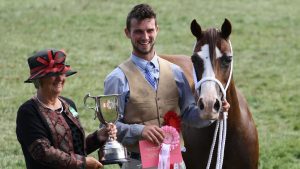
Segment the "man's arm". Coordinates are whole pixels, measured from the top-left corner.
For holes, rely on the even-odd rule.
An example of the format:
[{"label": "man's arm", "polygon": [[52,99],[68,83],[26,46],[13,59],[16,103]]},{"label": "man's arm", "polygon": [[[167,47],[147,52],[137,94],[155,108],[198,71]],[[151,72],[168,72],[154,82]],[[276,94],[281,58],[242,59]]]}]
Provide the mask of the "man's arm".
[{"label": "man's arm", "polygon": [[117,137],[118,141],[119,141],[126,146],[126,145],[130,145],[135,144],[138,142],[141,137],[143,129],[144,129],[144,125],[134,124],[127,124],[123,123],[123,118],[125,105],[129,97],[129,88],[127,80],[125,75],[120,68],[116,68],[107,76],[104,82],[104,93],[105,95],[114,94],[120,94],[119,101],[119,108],[120,118],[116,124],[118,132],[117,133]]}]

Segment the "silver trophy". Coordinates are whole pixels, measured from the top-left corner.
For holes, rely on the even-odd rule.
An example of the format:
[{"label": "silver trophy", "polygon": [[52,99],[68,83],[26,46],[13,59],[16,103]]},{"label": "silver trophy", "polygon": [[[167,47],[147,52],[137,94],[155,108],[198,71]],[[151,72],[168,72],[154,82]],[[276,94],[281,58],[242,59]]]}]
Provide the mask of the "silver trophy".
[{"label": "silver trophy", "polygon": [[[119,105],[118,100],[118,96],[120,95],[115,94],[111,95],[91,96],[92,95],[88,94],[84,97],[84,104],[87,108],[94,109],[95,111],[95,116],[94,120],[97,117],[102,124],[106,125],[109,123],[115,123],[118,119],[119,115],[118,106]],[[99,160],[103,165],[108,164],[121,164],[125,162],[128,162],[127,156],[127,152],[126,148],[121,145],[118,141],[114,140],[110,137],[107,142],[105,144],[102,150],[100,148],[98,152],[99,158]],[[102,158],[100,157],[103,156]]]}]

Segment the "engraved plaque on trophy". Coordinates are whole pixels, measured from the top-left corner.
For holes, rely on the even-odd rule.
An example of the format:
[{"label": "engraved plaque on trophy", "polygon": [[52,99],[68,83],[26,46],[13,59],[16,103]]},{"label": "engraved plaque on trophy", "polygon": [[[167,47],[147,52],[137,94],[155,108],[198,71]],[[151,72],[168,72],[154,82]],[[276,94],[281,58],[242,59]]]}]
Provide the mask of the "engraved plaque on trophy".
[{"label": "engraved plaque on trophy", "polygon": [[[100,122],[105,125],[109,123],[115,123],[118,119],[119,115],[119,111],[118,110],[119,107],[118,94],[108,95],[92,96],[88,93],[84,98],[84,104],[87,108],[94,109],[95,111],[95,118],[97,117]],[[99,161],[103,164],[118,164],[126,162],[128,162],[127,156],[127,152],[126,148],[122,146],[119,142],[111,138],[109,138],[107,142],[105,144],[102,150],[100,148],[98,152],[99,156]],[[100,154],[103,154],[103,156],[100,160]]]}]

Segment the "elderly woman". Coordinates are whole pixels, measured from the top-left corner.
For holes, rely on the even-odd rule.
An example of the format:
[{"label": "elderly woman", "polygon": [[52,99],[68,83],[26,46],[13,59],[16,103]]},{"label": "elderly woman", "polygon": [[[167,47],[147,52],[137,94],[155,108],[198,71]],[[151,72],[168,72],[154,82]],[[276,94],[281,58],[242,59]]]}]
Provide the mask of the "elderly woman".
[{"label": "elderly woman", "polygon": [[33,83],[37,91],[33,97],[20,106],[17,116],[17,123],[16,134],[22,148],[26,163],[27,169],[85,169],[92,169],[101,168],[102,164],[93,157],[87,157],[86,155],[101,147],[109,137],[116,138],[116,129],[115,125],[111,124],[89,135],[85,139],[85,133],[79,121],[76,107],[73,101],[60,95],[62,91],[67,77],[77,72],[71,70],[70,66],[65,64],[66,54],[61,50],[50,49],[37,52],[27,60],[30,68],[30,76],[24,83]]}]

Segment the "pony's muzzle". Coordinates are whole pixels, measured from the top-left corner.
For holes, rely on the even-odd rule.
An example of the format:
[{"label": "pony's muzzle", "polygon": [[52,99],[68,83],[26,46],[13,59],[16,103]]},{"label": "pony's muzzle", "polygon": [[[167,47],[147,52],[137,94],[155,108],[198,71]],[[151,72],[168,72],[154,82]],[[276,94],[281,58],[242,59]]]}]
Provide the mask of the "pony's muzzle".
[{"label": "pony's muzzle", "polygon": [[222,103],[220,99],[216,98],[212,99],[206,99],[202,97],[200,97],[197,103],[198,106],[201,112],[200,113],[201,118],[207,120],[213,120],[218,119],[219,115],[219,114],[221,111],[222,106],[221,108]]}]

